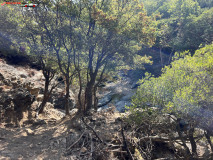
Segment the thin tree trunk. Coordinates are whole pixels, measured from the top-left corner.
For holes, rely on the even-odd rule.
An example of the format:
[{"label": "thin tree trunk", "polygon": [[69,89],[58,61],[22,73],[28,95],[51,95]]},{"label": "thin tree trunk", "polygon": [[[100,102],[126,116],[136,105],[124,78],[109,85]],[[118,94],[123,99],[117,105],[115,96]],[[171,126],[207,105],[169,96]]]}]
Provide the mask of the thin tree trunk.
[{"label": "thin tree trunk", "polygon": [[161,64],[162,69],[163,67],[163,61],[162,52],[162,48],[160,46],[160,52]]},{"label": "thin tree trunk", "polygon": [[194,130],[194,128],[191,128],[189,131],[189,138],[191,145],[192,149],[192,153],[195,155],[197,155],[197,148],[195,140],[193,136]]},{"label": "thin tree trunk", "polygon": [[40,105],[38,114],[43,113],[44,108],[46,104],[47,100],[48,101],[47,97],[48,99],[48,90],[50,81],[49,83],[49,77],[47,77],[49,76],[45,77],[45,86],[44,95],[41,105]]},{"label": "thin tree trunk", "polygon": [[211,148],[212,154],[213,152],[213,145],[211,141],[210,135],[208,130],[205,132],[204,133],[206,138]]},{"label": "thin tree trunk", "polygon": [[66,115],[70,115],[69,110],[69,98],[70,90],[69,92],[70,86],[69,77],[67,76],[64,78],[66,79],[65,88],[66,92],[65,99],[65,113]]},{"label": "thin tree trunk", "polygon": [[83,111],[82,110],[82,101],[81,97],[82,91],[82,82],[81,78],[80,71],[78,71],[79,81],[79,88],[80,86],[78,96],[79,109],[79,112]]},{"label": "thin tree trunk", "polygon": [[170,63],[174,49],[174,47],[173,47],[169,57],[168,64]]},{"label": "thin tree trunk", "polygon": [[180,120],[178,120],[177,123],[177,131],[181,141],[183,145],[185,150],[186,150],[186,157],[184,158],[186,158],[189,159],[187,158],[191,159],[192,157],[191,153],[187,145],[186,144],[185,140],[183,138],[179,124],[180,124]]},{"label": "thin tree trunk", "polygon": [[93,93],[94,98],[93,96],[94,100],[94,108],[96,112],[98,108],[97,109],[98,103],[98,99],[96,95],[97,90],[97,86],[94,86]]}]

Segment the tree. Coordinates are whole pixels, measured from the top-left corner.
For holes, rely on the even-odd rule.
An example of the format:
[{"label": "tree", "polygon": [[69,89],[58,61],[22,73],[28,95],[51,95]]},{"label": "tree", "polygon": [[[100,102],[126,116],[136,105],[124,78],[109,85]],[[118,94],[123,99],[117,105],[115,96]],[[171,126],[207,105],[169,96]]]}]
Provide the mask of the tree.
[{"label": "tree", "polygon": [[[192,150],[193,154],[196,154],[196,144],[193,137],[194,128],[197,127],[204,129],[209,136],[206,137],[213,136],[212,131],[212,124],[213,122],[211,118],[213,114],[212,109],[213,86],[211,82],[213,78],[213,71],[212,73],[213,65],[213,44],[204,47],[200,49],[195,52],[194,56],[191,56],[189,52],[184,52],[180,54],[176,54],[176,60],[173,61],[170,66],[165,67],[161,76],[157,78],[152,77],[148,73],[145,78],[139,81],[141,85],[138,90],[132,101],[133,105],[132,110],[132,114],[136,113],[136,118],[142,116],[137,112],[137,108],[141,108],[145,112],[151,113],[155,111],[154,107],[160,111],[158,114],[168,113],[169,114],[184,120],[188,122],[190,127],[188,135],[192,146]],[[179,127],[178,133],[181,137],[181,132]],[[186,142],[182,141],[183,145]],[[211,141],[209,141],[209,142],[212,147]],[[186,145],[184,149],[187,149]]]},{"label": "tree", "polygon": [[137,47],[144,44],[148,45],[152,45],[155,39],[154,34],[154,30],[151,26],[151,20],[147,17],[142,5],[137,1],[128,1],[128,3],[113,0],[108,2],[102,1],[96,1],[96,3],[87,3],[87,14],[83,18],[88,20],[88,23],[84,24],[85,28],[82,28],[82,33],[86,33],[81,37],[85,37],[85,43],[84,47],[87,58],[86,65],[86,74],[87,76],[85,92],[84,112],[86,112],[92,108],[92,107],[96,108],[97,104],[96,91],[98,86],[102,80],[104,74],[112,63],[113,60],[115,64],[120,60],[131,60]]}]

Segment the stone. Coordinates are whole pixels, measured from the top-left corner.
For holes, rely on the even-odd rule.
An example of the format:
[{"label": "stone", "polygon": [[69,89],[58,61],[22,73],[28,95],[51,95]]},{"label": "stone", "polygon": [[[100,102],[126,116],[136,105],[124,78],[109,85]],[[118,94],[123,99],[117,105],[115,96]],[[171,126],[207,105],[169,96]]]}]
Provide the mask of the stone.
[{"label": "stone", "polygon": [[86,149],[88,148],[85,147],[81,148],[80,152],[86,153],[85,152],[88,150]]},{"label": "stone", "polygon": [[112,94],[110,93],[104,96],[104,97],[100,99],[98,104],[98,108],[102,107],[106,105],[112,101]]},{"label": "stone", "polygon": [[117,103],[116,103],[115,107],[116,105],[116,110],[121,113],[123,113],[127,110],[125,106],[130,106],[131,104],[131,102],[127,101],[120,101]]},{"label": "stone", "polygon": [[37,120],[37,121],[33,123],[33,126],[43,125],[47,124],[46,121],[42,120]]},{"label": "stone", "polygon": [[25,112],[30,109],[31,104],[32,104],[35,99],[35,97],[30,94],[26,89],[22,88],[17,88],[15,89],[11,89],[9,92],[5,93],[0,93],[0,105],[2,106],[3,110],[3,112],[5,112],[4,116],[5,120],[7,120],[10,122],[16,122],[16,123],[20,121],[23,117],[23,112]]},{"label": "stone", "polygon": [[27,135],[34,135],[34,132],[29,128],[26,129]]},{"label": "stone", "polygon": [[37,97],[39,93],[40,89],[41,88],[33,88],[29,89],[30,93],[35,96]]},{"label": "stone", "polygon": [[137,89],[140,85],[141,84],[134,83],[131,87],[131,89]]},{"label": "stone", "polygon": [[27,78],[27,75],[22,73],[21,75],[20,73],[20,77],[23,78]]},{"label": "stone", "polygon": [[48,102],[45,104],[45,109],[49,109],[54,108],[54,105],[52,103]]},{"label": "stone", "polygon": [[11,81],[13,81],[17,80],[17,77],[16,76],[12,76],[11,79]]},{"label": "stone", "polygon": [[42,94],[38,94],[37,98],[36,96],[36,101],[41,102],[42,102],[44,95]]}]

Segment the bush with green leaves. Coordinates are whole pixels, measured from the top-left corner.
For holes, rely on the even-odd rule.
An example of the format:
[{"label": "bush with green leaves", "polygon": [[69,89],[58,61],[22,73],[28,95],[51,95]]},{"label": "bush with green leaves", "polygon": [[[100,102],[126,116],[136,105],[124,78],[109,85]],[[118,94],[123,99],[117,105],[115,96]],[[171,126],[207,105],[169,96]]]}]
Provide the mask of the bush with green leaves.
[{"label": "bush with green leaves", "polygon": [[[137,113],[138,107],[141,110],[150,112],[153,108],[157,108],[164,112],[175,114],[176,116],[183,117],[189,117],[193,119],[199,118],[199,123],[205,124],[206,121],[212,121],[209,114],[211,114],[213,101],[213,43],[212,45],[208,45],[201,49],[197,50],[193,56],[188,52],[185,52],[180,54],[176,54],[176,57],[170,66],[165,67],[161,76],[157,78],[153,77],[147,73],[145,77],[138,82],[141,84],[132,100],[133,106],[129,108],[132,113]],[[136,116],[140,116],[140,114]]]}]

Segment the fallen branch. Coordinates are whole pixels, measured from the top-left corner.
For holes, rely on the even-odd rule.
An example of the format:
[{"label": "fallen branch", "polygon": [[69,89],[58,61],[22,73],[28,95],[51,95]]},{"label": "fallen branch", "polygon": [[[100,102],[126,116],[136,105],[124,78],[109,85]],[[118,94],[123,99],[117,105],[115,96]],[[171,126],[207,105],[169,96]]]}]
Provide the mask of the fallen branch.
[{"label": "fallen branch", "polygon": [[98,138],[100,142],[105,144],[107,143],[104,142],[103,141],[98,135],[92,127],[90,126],[85,122],[83,117],[82,116],[82,120],[86,127],[93,131],[93,132],[97,138]]},{"label": "fallen branch", "polygon": [[121,122],[121,136],[122,134],[124,148],[125,148],[129,156],[130,160],[134,160],[134,159],[128,147],[124,133],[124,130]]},{"label": "fallen branch", "polygon": [[69,150],[79,142],[85,133],[85,131],[84,131],[76,142],[75,142],[66,150]]}]

